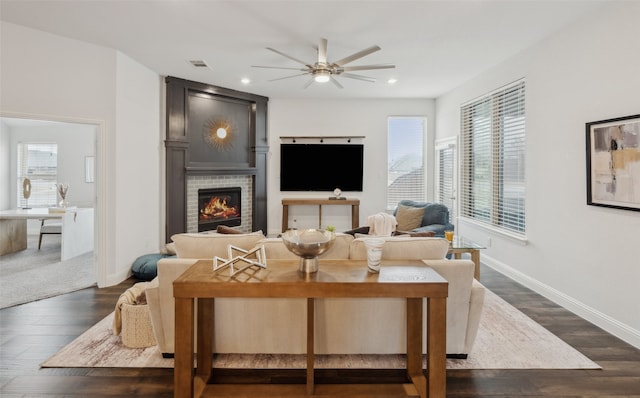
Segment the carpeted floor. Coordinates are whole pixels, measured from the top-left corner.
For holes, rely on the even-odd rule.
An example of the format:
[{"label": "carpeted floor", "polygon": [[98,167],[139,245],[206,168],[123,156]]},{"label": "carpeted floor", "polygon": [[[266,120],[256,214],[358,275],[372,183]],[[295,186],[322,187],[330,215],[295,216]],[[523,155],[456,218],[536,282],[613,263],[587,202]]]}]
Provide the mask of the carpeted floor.
[{"label": "carpeted floor", "polygon": [[[476,342],[468,359],[447,359],[447,369],[600,369],[599,365],[595,363],[493,293],[487,290],[484,308]],[[173,359],[163,359],[156,346],[143,349],[132,349],[124,347],[120,342],[120,338],[112,335],[112,313],[42,364],[43,367],[145,367],[166,368],[173,367]],[[304,355],[249,355],[215,354],[214,366],[221,368],[251,368],[255,369],[276,368],[305,368],[306,360]],[[405,367],[404,355],[316,355],[315,368],[373,368],[392,369]]]},{"label": "carpeted floor", "polygon": [[0,308],[3,308],[51,297],[85,288],[96,284],[95,265],[93,251],[63,262],[60,261],[61,235],[44,235],[41,247],[38,251],[38,235],[28,235],[27,250],[0,256]]}]

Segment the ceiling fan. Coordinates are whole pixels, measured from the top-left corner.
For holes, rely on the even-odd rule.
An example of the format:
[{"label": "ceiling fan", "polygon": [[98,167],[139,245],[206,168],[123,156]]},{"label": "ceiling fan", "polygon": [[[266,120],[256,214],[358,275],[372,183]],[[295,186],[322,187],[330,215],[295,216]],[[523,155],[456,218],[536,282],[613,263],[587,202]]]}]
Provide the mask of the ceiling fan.
[{"label": "ceiling fan", "polygon": [[268,81],[276,81],[306,75],[311,75],[311,79],[306,84],[303,88],[306,88],[314,82],[323,83],[330,81],[340,88],[344,88],[334,77],[338,76],[371,82],[376,82],[375,78],[349,73],[353,71],[383,69],[390,69],[395,68],[395,65],[389,64],[385,64],[354,66],[344,66],[350,63],[377,51],[381,50],[380,46],[375,45],[333,62],[329,62],[327,58],[327,39],[321,38],[317,49],[318,57],[316,62],[312,63],[305,62],[275,49],[267,47],[267,49],[305,66],[303,68],[287,67],[261,66],[252,66],[258,68],[296,70],[304,72],[303,73],[270,80]]}]

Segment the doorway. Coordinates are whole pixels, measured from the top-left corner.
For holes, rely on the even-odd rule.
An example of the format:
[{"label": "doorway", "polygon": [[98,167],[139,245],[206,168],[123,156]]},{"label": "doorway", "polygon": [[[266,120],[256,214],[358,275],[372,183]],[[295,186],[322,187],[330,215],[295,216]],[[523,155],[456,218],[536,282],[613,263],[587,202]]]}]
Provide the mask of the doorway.
[{"label": "doorway", "polygon": [[[67,198],[70,206],[94,208],[94,248],[92,265],[94,269],[95,282],[103,285],[105,278],[103,245],[100,244],[104,236],[100,221],[103,215],[100,206],[100,197],[103,181],[102,168],[104,145],[104,122],[98,121],[77,120],[64,118],[41,117],[37,115],[11,115],[2,113],[0,117],[0,175],[0,192],[0,210],[21,208],[22,191],[19,189],[17,151],[18,142],[55,142],[58,148],[58,182],[69,183]],[[41,225],[40,221],[33,220],[28,223],[28,234],[38,233]]]}]

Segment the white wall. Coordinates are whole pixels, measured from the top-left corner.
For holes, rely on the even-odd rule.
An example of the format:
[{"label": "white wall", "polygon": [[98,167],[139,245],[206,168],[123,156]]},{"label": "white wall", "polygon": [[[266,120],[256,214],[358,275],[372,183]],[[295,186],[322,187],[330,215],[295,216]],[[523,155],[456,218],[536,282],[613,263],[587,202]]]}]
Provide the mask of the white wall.
[{"label": "white wall", "polygon": [[[363,192],[348,192],[343,196],[360,199],[360,225],[366,225],[367,216],[384,210],[386,206],[387,134],[387,118],[391,116],[423,116],[427,118],[427,146],[432,145],[434,137],[434,101],[426,99],[411,99],[377,100],[371,99],[335,100],[269,99],[269,137],[270,153],[268,167],[268,234],[276,234],[281,232],[282,211],[281,198],[325,198],[332,196],[331,192],[312,193],[306,192],[280,192],[280,136],[364,136],[364,163]],[[350,206],[325,206],[322,211],[323,217],[323,226],[332,225],[339,231],[351,229]],[[303,206],[291,206],[289,210],[290,219],[289,227],[314,228],[318,226],[318,214],[317,207]],[[428,157],[428,170],[433,170],[433,159]],[[337,163],[341,159],[329,159]],[[429,180],[433,180],[433,175],[428,175]],[[433,196],[431,189],[428,195]]]},{"label": "white wall", "polygon": [[436,130],[439,139],[459,130],[459,111],[461,104],[522,77],[526,77],[527,169],[527,245],[467,223],[460,223],[460,233],[485,245],[491,238],[491,246],[482,253],[483,261],[640,348],[640,255],[638,248],[640,233],[640,213],[586,205],[585,123],[640,113],[640,43],[638,39],[637,18],[640,13],[640,2],[620,2],[604,8],[438,99]]},{"label": "white wall", "polygon": [[[158,87],[152,87],[151,80],[158,86],[158,78],[156,74],[113,50],[0,21],[0,113],[5,116],[18,116],[91,123],[98,126],[97,178],[96,187],[98,197],[96,211],[97,227],[98,283],[102,286],[118,283],[128,272],[135,251],[139,255],[147,253],[148,242],[154,242],[153,251],[157,251],[160,245],[159,230],[164,218],[158,210],[150,220],[147,209],[158,209],[158,170],[141,178],[143,171],[123,172],[118,165],[122,162],[131,162],[132,152],[139,150],[134,160],[147,172],[146,163],[158,165],[158,157],[146,148],[157,148],[159,140],[160,100]],[[128,201],[139,196],[147,196],[149,201],[139,213],[127,209]],[[128,141],[132,142],[133,149],[126,151]],[[157,128],[155,136],[149,132]],[[140,132],[141,137],[131,138]]]},{"label": "white wall", "polygon": [[115,209],[117,216],[115,228],[117,232],[116,243],[119,249],[115,258],[118,264],[130,264],[141,254],[158,252],[160,232],[160,225],[164,225],[160,205],[160,197],[165,194],[160,189],[161,168],[160,163],[162,146],[160,107],[160,90],[161,80],[159,76],[121,53],[117,53],[116,124],[117,137],[113,156],[118,160],[114,164],[118,190],[115,194]]}]

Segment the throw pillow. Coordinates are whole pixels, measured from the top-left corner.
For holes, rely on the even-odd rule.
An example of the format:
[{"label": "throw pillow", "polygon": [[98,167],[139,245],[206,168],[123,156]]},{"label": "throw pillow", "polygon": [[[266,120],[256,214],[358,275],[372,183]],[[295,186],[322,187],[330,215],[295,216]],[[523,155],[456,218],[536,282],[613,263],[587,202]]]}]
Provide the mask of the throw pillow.
[{"label": "throw pillow", "polygon": [[230,227],[223,225],[218,225],[216,231],[217,232],[223,234],[242,234],[242,232],[234,229]]},{"label": "throw pillow", "polygon": [[139,257],[133,262],[131,270],[134,276],[138,279],[146,281],[150,281],[157,276],[157,264],[160,259],[172,256],[160,253],[156,254],[153,254],[147,254]]},{"label": "throw pillow", "polygon": [[421,226],[422,221],[424,214],[425,208],[416,208],[404,206],[399,206],[396,214],[397,226],[397,230],[404,231],[408,231],[412,230]]},{"label": "throw pillow", "polygon": [[432,231],[414,232],[410,231],[395,231],[393,236],[405,235],[409,235],[411,237],[434,237],[436,232]]},{"label": "throw pillow", "polygon": [[346,231],[343,233],[348,234],[354,236],[356,235],[354,234],[368,234],[370,229],[370,227],[368,226],[363,226],[347,231]]}]

